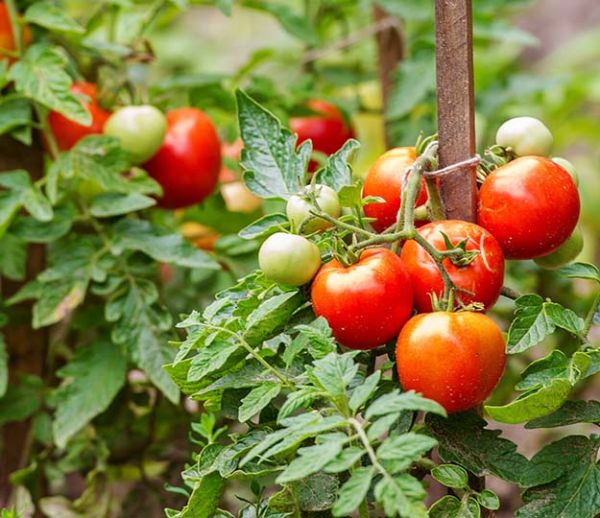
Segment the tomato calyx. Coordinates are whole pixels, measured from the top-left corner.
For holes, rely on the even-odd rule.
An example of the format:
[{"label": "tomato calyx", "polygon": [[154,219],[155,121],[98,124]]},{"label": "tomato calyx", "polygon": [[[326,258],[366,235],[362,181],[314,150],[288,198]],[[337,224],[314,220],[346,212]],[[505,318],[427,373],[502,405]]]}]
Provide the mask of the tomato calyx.
[{"label": "tomato calyx", "polygon": [[479,166],[477,169],[477,181],[481,184],[490,173],[517,158],[517,154],[509,147],[505,147],[495,144],[485,150]]},{"label": "tomato calyx", "polygon": [[477,257],[481,253],[477,250],[467,250],[468,238],[465,238],[455,245],[451,241],[448,235],[444,231],[439,231],[443,238],[446,250],[442,253],[449,258],[454,265],[460,267],[465,267],[471,264]]}]

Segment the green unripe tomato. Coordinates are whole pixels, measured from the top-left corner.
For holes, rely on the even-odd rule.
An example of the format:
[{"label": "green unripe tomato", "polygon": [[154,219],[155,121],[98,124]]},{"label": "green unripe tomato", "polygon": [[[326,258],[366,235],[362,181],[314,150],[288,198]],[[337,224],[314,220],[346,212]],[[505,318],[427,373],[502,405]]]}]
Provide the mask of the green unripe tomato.
[{"label": "green unripe tomato", "polygon": [[509,148],[518,156],[528,156],[532,155],[545,157],[549,155],[553,142],[553,137],[549,129],[538,119],[531,117],[517,117],[508,120],[501,125],[496,134],[496,143],[502,147]]},{"label": "green unripe tomato", "polygon": [[163,113],[153,106],[147,105],[140,106],[129,106],[119,109],[110,116],[104,126],[104,133],[119,139],[122,147],[129,152],[134,163],[138,164],[147,161],[158,151],[165,137],[167,126],[167,122]]},{"label": "green unripe tomato", "polygon": [[340,205],[337,193],[331,188],[325,185],[319,184],[312,186],[308,186],[300,193],[291,197],[288,201],[286,208],[286,214],[293,227],[305,233],[310,233],[327,229],[333,225],[329,221],[313,216],[310,212],[314,208],[307,196],[314,190],[318,207],[325,213],[334,218],[340,217]]},{"label": "green unripe tomato", "polygon": [[547,255],[535,259],[536,264],[542,268],[547,269],[556,269],[574,261],[581,252],[583,248],[583,234],[580,227],[578,225],[569,238],[555,251]]},{"label": "green unripe tomato", "polygon": [[570,174],[573,179],[576,186],[579,186],[579,176],[575,167],[572,163],[564,158],[560,157],[553,157],[551,160],[560,166],[564,169]]},{"label": "green unripe tomato", "polygon": [[321,264],[320,252],[317,246],[302,236],[279,232],[268,237],[262,245],[258,255],[259,265],[266,277],[279,283],[294,286],[300,286],[307,283],[315,276]]}]

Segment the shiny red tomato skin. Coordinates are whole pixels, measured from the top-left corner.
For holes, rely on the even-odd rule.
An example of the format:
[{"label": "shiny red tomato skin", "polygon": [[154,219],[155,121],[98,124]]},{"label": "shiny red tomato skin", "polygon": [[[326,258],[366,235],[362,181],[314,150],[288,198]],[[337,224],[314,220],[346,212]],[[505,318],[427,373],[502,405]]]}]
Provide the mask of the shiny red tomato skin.
[{"label": "shiny red tomato skin", "polygon": [[548,254],[557,249],[571,235],[578,221],[580,212],[580,201],[577,188],[572,178],[564,169],[547,158],[529,156],[519,158],[499,168],[490,174],[482,184],[479,194],[479,212],[478,223],[494,235],[499,242],[507,259],[531,259]]},{"label": "shiny red tomato skin", "polygon": [[[378,218],[370,224],[377,232],[381,232],[396,222],[397,217],[401,204],[401,197],[404,172],[417,158],[415,147],[398,147],[390,150],[379,157],[367,173],[362,194],[363,198],[370,196],[377,196],[385,199],[385,203],[377,203],[367,204],[364,209],[366,216],[372,218]],[[424,180],[415,206],[420,206],[428,200]]]},{"label": "shiny red tomato skin", "polygon": [[396,363],[400,381],[404,390],[414,390],[439,403],[450,413],[463,411],[482,403],[491,393],[502,375],[506,360],[504,339],[501,331],[494,321],[482,313],[466,312],[436,312],[416,315],[404,327],[399,336],[396,347]]},{"label": "shiny red tomato skin", "polygon": [[[458,220],[435,221],[422,227],[418,231],[436,250],[443,251],[447,249],[442,232],[448,236],[454,246],[467,238],[466,249],[480,252],[473,261],[465,266],[457,266],[447,257],[443,262],[453,282],[459,287],[474,293],[473,297],[463,293],[459,294],[463,303],[481,302],[487,310],[497,301],[503,284],[504,272],[504,258],[502,250],[498,242],[490,232],[475,224]],[[413,240],[405,242],[402,251],[401,258],[410,275],[414,291],[416,309],[420,312],[431,312],[432,308],[430,293],[434,293],[439,297],[443,294],[444,284],[440,271],[431,256]]]},{"label": "shiny red tomato skin", "polygon": [[87,82],[74,82],[71,88],[71,92],[88,97],[90,101],[84,100],[83,103],[88,109],[92,117],[92,122],[90,126],[85,126],[71,120],[57,112],[50,112],[48,116],[48,121],[58,147],[62,151],[66,151],[72,148],[81,139],[89,135],[102,134],[104,125],[110,114],[97,103],[97,89],[95,84]]},{"label": "shiny red tomato skin", "polygon": [[[307,106],[318,114],[301,117],[293,117],[289,119],[289,124],[292,132],[297,134],[298,138],[298,145],[305,141],[311,139],[313,146],[313,150],[329,155],[333,154],[340,149],[347,140],[354,137],[354,132],[351,126],[348,125],[339,109],[331,103],[321,100],[314,99],[307,102]],[[309,171],[314,172],[320,165],[315,161],[311,161],[309,165]]]},{"label": "shiny red tomato skin", "polygon": [[209,117],[197,108],[178,108],[167,113],[167,132],[161,147],[151,160],[145,164],[144,169],[163,187],[163,195],[158,202],[158,206],[171,209],[182,208],[199,203],[212,193],[216,187],[221,167],[221,149],[219,137]]},{"label": "shiny red tomato skin", "polygon": [[[0,60],[7,59],[9,63],[13,63],[15,61],[14,57],[8,55],[16,50],[16,44],[8,11],[5,2],[0,2]],[[29,26],[24,25],[22,29],[22,38],[24,46],[28,46],[32,39],[32,34]]]},{"label": "shiny red tomato skin", "polygon": [[413,292],[409,277],[399,257],[387,249],[375,248],[363,251],[357,263],[347,267],[334,260],[322,266],[312,284],[311,295],[314,310],[317,316],[323,316],[328,322],[336,339],[346,347],[363,350],[375,348],[394,338],[411,315],[413,303]]}]

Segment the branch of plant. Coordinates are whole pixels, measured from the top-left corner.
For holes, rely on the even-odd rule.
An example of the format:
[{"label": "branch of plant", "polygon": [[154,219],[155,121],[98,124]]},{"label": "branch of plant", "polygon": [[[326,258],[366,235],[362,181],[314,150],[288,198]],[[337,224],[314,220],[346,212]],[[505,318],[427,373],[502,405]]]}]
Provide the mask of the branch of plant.
[{"label": "branch of plant", "polygon": [[600,304],[600,292],[598,292],[594,298],[592,305],[589,310],[585,318],[584,324],[582,335],[585,339],[589,333],[593,323],[594,316]]},{"label": "branch of plant", "polygon": [[501,295],[502,295],[513,300],[517,299],[521,296],[519,292],[509,287],[505,286],[504,285],[501,289]]}]

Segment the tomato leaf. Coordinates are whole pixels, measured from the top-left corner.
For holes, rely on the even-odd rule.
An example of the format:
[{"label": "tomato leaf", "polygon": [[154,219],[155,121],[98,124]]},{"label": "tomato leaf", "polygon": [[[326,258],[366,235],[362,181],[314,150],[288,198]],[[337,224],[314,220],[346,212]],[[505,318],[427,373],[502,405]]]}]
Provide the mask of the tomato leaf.
[{"label": "tomato leaf", "polygon": [[187,504],[181,511],[180,518],[209,518],[214,516],[223,490],[225,486],[225,482],[218,473],[213,473],[202,478],[199,484],[197,484],[190,497]]},{"label": "tomato leaf", "polygon": [[76,356],[65,366],[58,371],[59,376],[69,381],[57,389],[52,396],[53,402],[57,409],[53,427],[55,442],[59,447],[64,448],[70,438],[95,417],[106,409],[124,384],[127,361],[117,345],[104,341],[100,341],[79,350]]},{"label": "tomato leaf", "polygon": [[376,501],[382,505],[387,516],[394,516],[399,515],[405,518],[424,518],[428,515],[423,502],[426,496],[426,492],[420,482],[415,478],[405,473],[392,478],[384,477],[375,485],[374,494]]},{"label": "tomato leaf", "polygon": [[538,294],[520,296],[516,301],[515,317],[509,329],[507,344],[509,354],[522,352],[538,344],[547,336],[553,333],[558,326],[576,335],[580,334],[583,329],[583,320],[570,310],[556,303],[544,301]]},{"label": "tomato leaf", "polygon": [[288,199],[292,195],[300,191],[306,185],[306,173],[312,147],[310,142],[306,142],[300,145],[296,151],[296,136],[288,129],[283,127],[277,118],[242,91],[238,89],[236,96],[238,107],[238,116],[241,135],[245,145],[242,151],[242,157],[241,164],[245,171],[243,179],[249,189],[260,197]]},{"label": "tomato leaf", "polygon": [[593,434],[590,438],[579,436],[567,436],[545,447],[532,458],[523,480],[523,485],[529,488],[523,494],[524,505],[516,513],[517,518],[546,518],[564,516],[590,517],[595,516],[600,512],[600,493],[597,482],[600,475],[600,467],[596,460],[600,443],[600,438]]},{"label": "tomato leaf", "polygon": [[593,280],[600,283],[600,271],[597,266],[589,263],[575,262],[564,266],[557,270],[558,272],[571,278],[577,278]]},{"label": "tomato leaf", "polygon": [[302,479],[321,470],[325,465],[336,457],[340,452],[343,446],[338,442],[328,442],[323,444],[299,449],[298,455],[290,464],[279,476],[276,481],[278,483],[288,483],[293,481]]},{"label": "tomato leaf", "polygon": [[48,1],[41,1],[33,4],[28,8],[24,15],[25,21],[51,30],[70,33],[81,34],[85,32],[84,28],[67,14],[65,10]]},{"label": "tomato leaf", "polygon": [[92,123],[91,114],[83,104],[80,98],[70,92],[72,81],[65,69],[67,65],[67,60],[57,49],[43,44],[36,44],[29,47],[22,58],[10,68],[9,78],[15,81],[15,87],[18,92],[44,106],[48,109],[57,111],[74,121],[87,127]]},{"label": "tomato leaf", "polygon": [[36,413],[42,405],[42,383],[41,379],[35,376],[27,375],[21,377],[18,384],[9,384],[4,395],[0,400],[0,426],[5,423],[24,420]]},{"label": "tomato leaf", "polygon": [[30,125],[32,122],[32,111],[30,102],[22,97],[13,95],[5,95],[0,100],[0,134],[4,134],[22,126]]},{"label": "tomato leaf", "polygon": [[437,414],[441,416],[446,416],[446,411],[437,403],[421,396],[412,391],[401,393],[397,389],[380,397],[368,407],[365,416],[368,419],[378,416],[401,412],[406,410],[413,411],[423,411]]},{"label": "tomato leaf", "polygon": [[281,385],[273,382],[265,382],[252,389],[242,400],[240,405],[238,418],[240,422],[244,422],[260,412],[264,408],[281,392]]},{"label": "tomato leaf", "polygon": [[430,431],[439,442],[439,452],[443,461],[461,465],[473,473],[479,476],[490,474],[508,481],[519,483],[523,472],[528,463],[527,459],[516,451],[516,445],[510,441],[500,437],[501,431],[486,429],[487,422],[471,411],[457,414],[452,414],[446,419],[430,414],[426,418],[426,423]]},{"label": "tomato leaf", "polygon": [[364,449],[354,446],[350,446],[341,451],[335,458],[328,462],[323,470],[329,473],[338,473],[350,470],[366,453]]},{"label": "tomato leaf", "polygon": [[94,216],[99,218],[116,216],[145,209],[155,205],[156,201],[152,198],[141,194],[135,193],[124,194],[120,193],[102,193],[94,199],[90,207],[90,213]]},{"label": "tomato leaf", "polygon": [[600,424],[600,402],[592,400],[590,401],[566,401],[559,409],[552,413],[543,417],[538,418],[527,423],[525,427],[529,429],[544,428],[550,428],[580,423],[591,423]]},{"label": "tomato leaf", "polygon": [[360,146],[359,142],[351,138],[344,144],[342,148],[329,157],[324,167],[315,173],[316,177],[316,183],[327,185],[336,191],[340,191],[342,187],[352,185],[352,170],[348,162],[350,158]]},{"label": "tomato leaf", "polygon": [[357,468],[352,472],[351,476],[340,489],[338,494],[338,498],[332,509],[333,516],[342,517],[351,515],[353,511],[357,509],[366,496],[371,484],[372,479],[375,473],[374,468],[371,466]]},{"label": "tomato leaf", "polygon": [[431,470],[431,476],[446,487],[453,488],[465,489],[469,487],[468,474],[466,470],[460,466],[453,464],[441,464]]},{"label": "tomato leaf", "polygon": [[265,239],[270,235],[281,230],[289,228],[289,222],[287,216],[282,213],[273,213],[262,217],[239,231],[239,236],[244,239]]},{"label": "tomato leaf", "polygon": [[362,384],[353,389],[349,404],[351,410],[356,413],[373,395],[377,389],[381,376],[381,371],[378,370],[366,378]]},{"label": "tomato leaf", "polygon": [[429,436],[412,432],[400,435],[391,436],[384,440],[377,450],[377,456],[383,463],[387,470],[391,473],[395,473],[406,470],[411,464],[437,445],[437,440]]},{"label": "tomato leaf", "polygon": [[0,273],[4,276],[12,280],[23,280],[25,276],[27,253],[27,246],[26,242],[10,233],[6,233],[0,240]]}]

